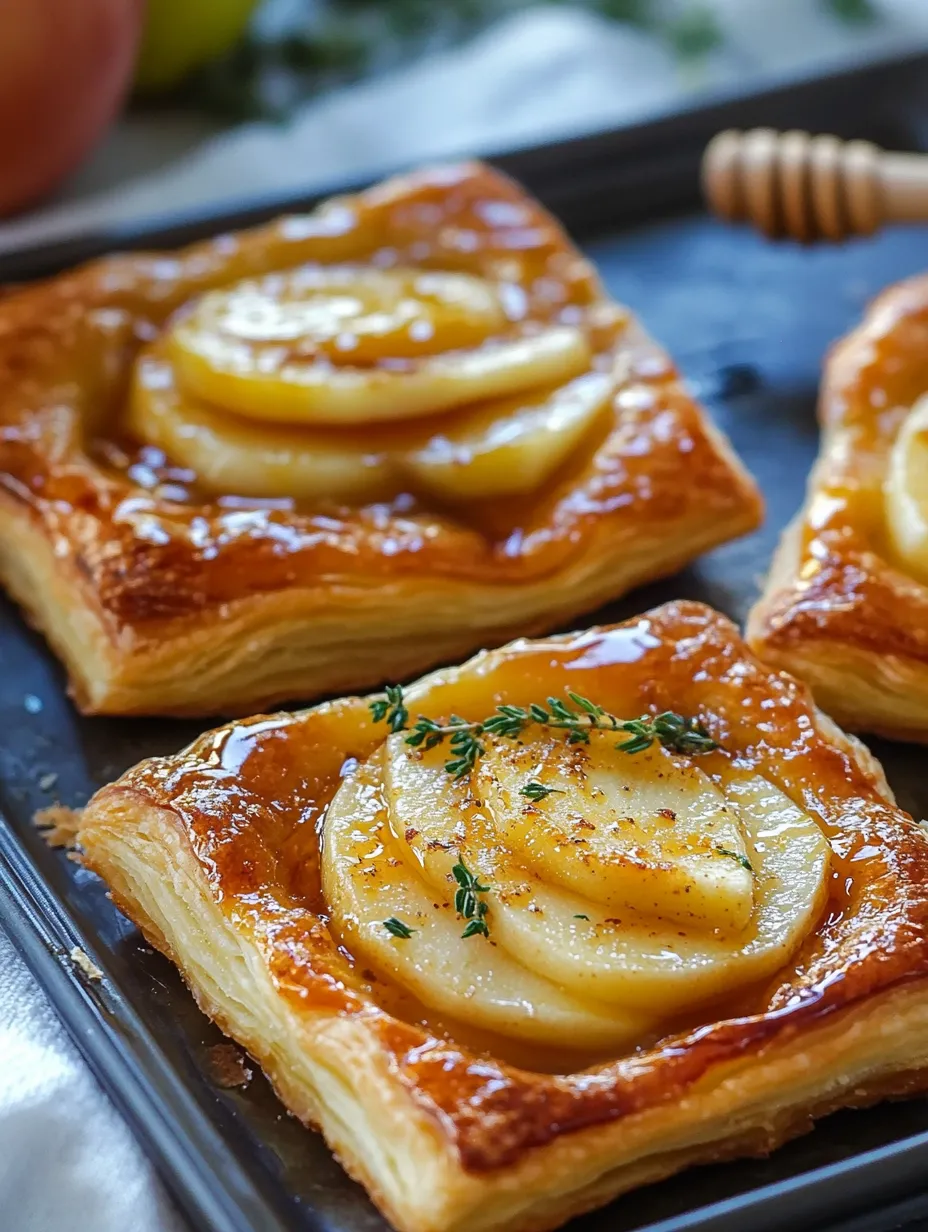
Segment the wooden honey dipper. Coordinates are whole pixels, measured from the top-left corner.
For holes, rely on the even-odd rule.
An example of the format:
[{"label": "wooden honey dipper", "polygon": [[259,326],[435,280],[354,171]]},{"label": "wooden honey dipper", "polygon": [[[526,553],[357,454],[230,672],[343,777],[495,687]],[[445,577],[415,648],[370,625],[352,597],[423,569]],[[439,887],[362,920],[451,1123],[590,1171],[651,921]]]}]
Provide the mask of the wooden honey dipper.
[{"label": "wooden honey dipper", "polygon": [[730,222],[749,221],[771,238],[792,238],[806,243],[817,239],[840,240],[855,235],[869,235],[887,223],[928,221],[928,155],[890,153],[867,141],[844,141],[832,135],[813,136],[803,131],[780,132],[760,127],[743,133],[732,129],[719,134],[709,143],[702,160],[702,181],[705,198],[715,213]]}]

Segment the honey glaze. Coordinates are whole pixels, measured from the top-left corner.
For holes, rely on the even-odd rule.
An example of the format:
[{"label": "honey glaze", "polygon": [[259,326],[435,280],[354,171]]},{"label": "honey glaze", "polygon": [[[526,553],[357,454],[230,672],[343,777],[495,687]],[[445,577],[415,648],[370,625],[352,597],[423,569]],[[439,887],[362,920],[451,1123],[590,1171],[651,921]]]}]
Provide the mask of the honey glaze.
[{"label": "honey glaze", "polygon": [[827,362],[820,405],[824,439],[821,459],[812,481],[811,495],[797,536],[798,556],[795,586],[775,597],[765,621],[764,638],[773,647],[824,637],[879,654],[928,661],[928,589],[924,567],[904,558],[891,523],[892,507],[900,502],[894,488],[900,468],[892,462],[898,441],[913,408],[928,389],[928,278],[918,277],[888,289],[872,304],[863,323],[837,346]]},{"label": "honey glaze", "polygon": [[[617,534],[715,513],[718,526],[755,522],[760,502],[736,482],[667,357],[602,292],[591,265],[574,251],[556,224],[509,181],[481,167],[469,165],[421,173],[241,235],[220,237],[171,256],[141,255],[108,258],[46,284],[11,294],[0,307],[0,493],[31,511],[55,545],[56,556],[73,560],[116,627],[183,617],[253,594],[314,585],[321,576],[429,576],[466,581],[528,582],[545,577],[575,559],[608,517]],[[253,489],[225,475],[209,477],[175,458],[163,440],[133,438],[127,413],[133,376],[149,356],[157,358],[210,296],[276,279],[332,280],[341,269],[340,301],[353,330],[334,332],[333,317],[316,317],[307,362],[324,361],[332,373],[350,374],[345,355],[385,380],[432,359],[437,338],[444,357],[483,356],[509,340],[529,347],[561,338],[563,369],[548,371],[538,388],[559,388],[585,376],[608,385],[596,416],[564,440],[564,454],[543,459],[525,491],[501,492],[479,474],[480,451],[461,445],[457,409],[424,404],[432,445],[409,452],[409,463],[358,487],[336,483],[322,499],[308,493],[328,490],[315,470],[293,491],[260,476]],[[396,333],[396,320],[375,310],[384,285],[440,276],[443,307],[421,290],[402,327],[407,351],[389,371],[376,359],[378,330]],[[260,297],[254,320],[240,305],[233,321],[240,344],[249,329],[293,359],[284,324]],[[232,407],[198,403],[230,423]],[[495,467],[496,482],[518,469],[504,460]],[[476,410],[497,405],[499,390]],[[505,396],[529,401],[532,389]],[[217,321],[230,323],[214,302]]]},{"label": "honey glaze", "polygon": [[826,900],[792,959],[769,978],[666,1018],[605,1057],[598,1051],[523,1047],[432,1013],[357,960],[333,926],[320,882],[319,852],[326,811],[337,791],[384,742],[384,724],[375,724],[364,699],[347,699],[294,715],[262,717],[209,732],[178,758],[145,762],[120,782],[178,817],[215,893],[236,924],[258,940],[283,991],[301,1004],[364,1014],[393,1056],[396,1069],[416,1100],[445,1119],[468,1168],[496,1167],[559,1132],[608,1120],[678,1095],[711,1066],[775,1038],[781,1031],[928,972],[928,841],[913,821],[887,800],[874,776],[821,735],[809,697],[795,681],[767,670],[747,652],[730,622],[700,605],[679,601],[625,625],[536,642],[521,642],[425,679],[405,693],[412,714],[477,720],[501,702],[522,705],[569,689],[622,716],[673,709],[698,717],[722,748],[700,762],[711,780],[724,783],[729,775],[760,775],[815,821],[828,842],[830,866]]}]

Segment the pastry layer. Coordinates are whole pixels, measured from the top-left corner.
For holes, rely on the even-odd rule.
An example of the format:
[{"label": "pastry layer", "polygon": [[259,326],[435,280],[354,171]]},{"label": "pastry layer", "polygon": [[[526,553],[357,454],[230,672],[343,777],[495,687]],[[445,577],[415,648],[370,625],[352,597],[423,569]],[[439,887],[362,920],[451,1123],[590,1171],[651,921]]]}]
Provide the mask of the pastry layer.
[{"label": "pastry layer", "polygon": [[801,677],[810,685],[819,704],[846,727],[906,740],[928,741],[928,588],[900,555],[893,521],[898,475],[893,459],[899,437],[914,406],[928,388],[928,277],[921,276],[889,288],[872,304],[862,324],[835,347],[826,364],[820,398],[821,442],[818,461],[809,479],[805,503],[781,541],[762,595],[749,617],[747,641],[763,658]]},{"label": "pastry layer", "polygon": [[[541,631],[680,566],[709,547],[756,527],[761,510],[757,489],[725,441],[686,392],[671,362],[625,311],[607,300],[594,272],[551,218],[507,179],[477,164],[415,174],[242,235],[220,237],[175,254],[117,256],[3,298],[0,315],[0,578],[65,660],[79,704],[88,711],[114,713],[209,713],[246,710],[285,699],[376,686],[513,634]],[[120,437],[133,362],[181,308],[204,292],[278,269],[319,264],[386,266],[396,262],[473,274],[517,291],[529,327],[581,330],[592,355],[591,368],[614,383],[602,417],[537,492],[499,499],[444,502],[409,491],[360,507],[231,493],[211,496],[159,449]],[[411,469],[448,485],[426,450]]]},{"label": "pastry layer", "polygon": [[96,795],[83,817],[81,839],[89,865],[107,879],[117,903],[180,968],[204,1010],[253,1054],[296,1116],[321,1128],[334,1150],[402,1232],[449,1232],[453,1229],[542,1229],[691,1163],[766,1151],[832,1109],[928,1086],[928,839],[895,805],[878,764],[817,711],[802,685],[764,667],[746,651],[731,623],[700,605],[676,602],[622,626],[536,642],[521,641],[420,681],[405,693],[413,714],[481,716],[490,698],[524,706],[540,690],[578,692],[620,714],[674,709],[698,716],[738,770],[759,773],[818,823],[831,849],[828,902],[797,953],[771,980],[694,1011],[664,1036],[604,1061],[543,1060],[460,1024],[440,1023],[401,990],[355,961],[331,932],[319,875],[319,829],[337,787],[384,739],[363,698],[350,698],[305,712],[264,717],[220,728],[174,757],[148,761]]}]

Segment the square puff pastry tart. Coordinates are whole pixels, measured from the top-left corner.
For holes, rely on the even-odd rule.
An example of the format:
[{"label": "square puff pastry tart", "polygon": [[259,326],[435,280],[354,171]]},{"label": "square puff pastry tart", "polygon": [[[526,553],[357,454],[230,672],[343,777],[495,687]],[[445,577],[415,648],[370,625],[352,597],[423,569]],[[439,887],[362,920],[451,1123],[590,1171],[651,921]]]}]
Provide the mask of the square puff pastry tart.
[{"label": "square puff pastry tart", "polygon": [[521,640],[376,699],[346,698],[304,712],[258,717],[210,731],[177,756],[146,761],[93,797],[79,836],[87,860],[150,943],[175,960],[203,1010],[252,1054],[295,1116],[315,1127],[402,1232],[550,1228],[629,1189],[697,1163],[768,1151],[830,1110],[924,1089],[928,1078],[928,838],[894,802],[877,761],[814,707],[804,686],[755,660],[728,619],[699,604],[678,601],[621,625],[537,641]]},{"label": "square puff pastry tart", "polygon": [[594,271],[551,218],[512,182],[486,167],[469,164],[416,173],[240,235],[226,235],[170,255],[134,254],[110,258],[0,299],[0,579],[66,662],[80,707],[97,713],[241,713],[282,700],[378,686],[520,634],[543,631],[657,576],[669,574],[700,553],[757,525],[762,509],[755,485],[683,386],[670,360],[602,290]]},{"label": "square puff pastry tart", "polygon": [[810,477],[805,504],[781,540],[763,594],[748,619],[747,640],[762,658],[803,678],[821,706],[847,728],[908,740],[928,742],[928,276],[920,276],[888,288],[870,307],[862,323],[835,347],[825,366],[819,409],[822,435],[818,461]]}]

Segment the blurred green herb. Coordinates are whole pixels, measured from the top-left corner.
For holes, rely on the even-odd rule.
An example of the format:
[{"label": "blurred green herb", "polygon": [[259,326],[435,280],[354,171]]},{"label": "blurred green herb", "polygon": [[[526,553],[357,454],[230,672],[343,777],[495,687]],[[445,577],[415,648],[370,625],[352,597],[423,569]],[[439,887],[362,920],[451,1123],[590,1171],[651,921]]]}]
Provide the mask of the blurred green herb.
[{"label": "blurred green herb", "polygon": [[850,24],[856,24],[863,25],[875,22],[878,17],[878,13],[871,0],[825,0],[826,9],[830,10],[837,18]]},{"label": "blurred green herb", "polygon": [[693,60],[703,58],[723,44],[724,38],[715,15],[710,9],[699,3],[685,8],[676,18],[668,23],[666,37],[679,58],[683,60]]},{"label": "blurred green herb", "polygon": [[[308,0],[293,6],[284,23],[271,27],[260,10],[247,38],[230,53],[197,73],[176,94],[177,99],[230,121],[258,118],[285,118],[302,103],[323,91],[402,65],[424,53],[461,42],[499,18],[529,5],[533,0]],[[649,32],[670,48],[682,63],[698,63],[724,44],[724,32],[707,0],[547,0],[552,3],[586,8],[608,19]],[[873,0],[816,0],[820,7],[844,23],[862,25],[879,19]]]}]

